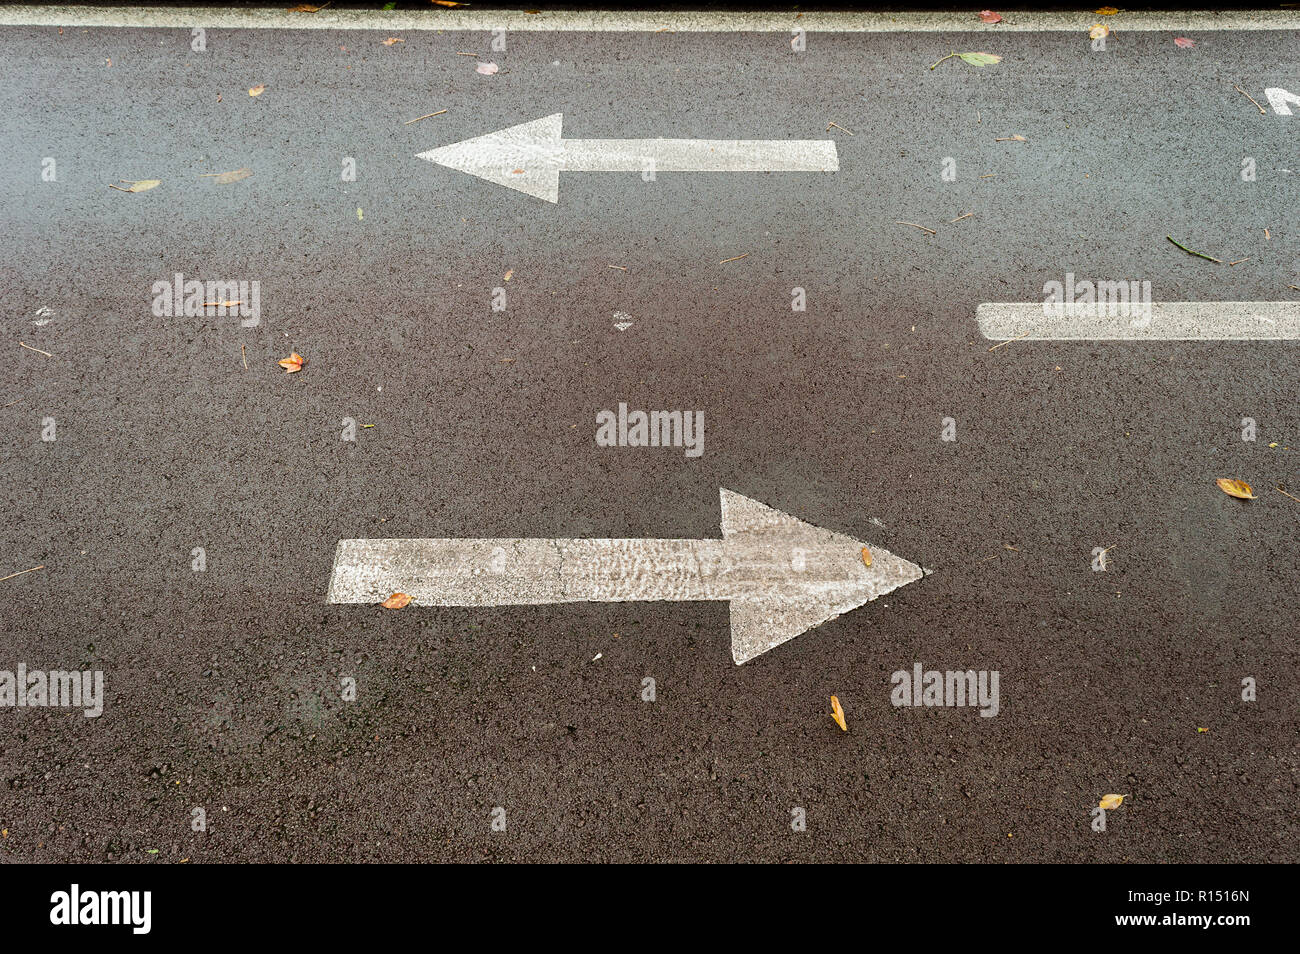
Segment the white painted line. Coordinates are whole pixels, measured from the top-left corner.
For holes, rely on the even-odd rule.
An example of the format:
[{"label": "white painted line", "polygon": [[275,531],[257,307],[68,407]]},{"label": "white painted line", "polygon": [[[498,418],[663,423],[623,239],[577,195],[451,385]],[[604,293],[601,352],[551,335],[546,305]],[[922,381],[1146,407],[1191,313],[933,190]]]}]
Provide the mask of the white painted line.
[{"label": "white painted line", "polygon": [[732,656],[737,666],[808,630],[926,575],[921,567],[880,548],[870,547],[871,567],[862,558],[863,544],[847,536],[815,527],[736,493],[720,489],[722,539],[351,539],[338,542],[327,602],[376,605],[398,591],[412,596],[414,605],[455,606],[535,605],[580,602],[666,601],[730,601]]},{"label": "white painted line", "polygon": [[[411,12],[324,9],[314,14],[292,13],[283,8],[218,10],[187,7],[120,7],[19,5],[0,7],[0,26],[97,27],[300,29],[411,31],[480,31],[683,32],[789,32],[796,29],[812,32],[952,32],[992,34],[1014,32],[1084,32],[1100,19],[1092,12],[1006,12],[1001,24],[984,24],[973,10],[962,12],[740,12],[544,11],[534,14],[505,10],[445,9]],[[1300,12],[1289,10],[1255,10],[1251,11],[1129,11],[1104,19],[1117,31],[1300,30]]]},{"label": "white painted line", "polygon": [[989,340],[1008,341],[1012,339],[1043,340],[1300,340],[1300,301],[1212,302],[1167,301],[1150,303],[1150,315],[1100,314],[1098,306],[1075,304],[1059,306],[1063,314],[1045,314],[1044,302],[1026,303],[984,303],[977,307],[977,319],[981,333]]},{"label": "white painted line", "polygon": [[831,140],[815,140],[561,139],[562,114],[558,113],[419,154],[419,158],[460,171],[553,203],[558,202],[560,171],[597,171],[639,172],[646,174],[664,172],[744,172],[839,171],[836,144]]}]

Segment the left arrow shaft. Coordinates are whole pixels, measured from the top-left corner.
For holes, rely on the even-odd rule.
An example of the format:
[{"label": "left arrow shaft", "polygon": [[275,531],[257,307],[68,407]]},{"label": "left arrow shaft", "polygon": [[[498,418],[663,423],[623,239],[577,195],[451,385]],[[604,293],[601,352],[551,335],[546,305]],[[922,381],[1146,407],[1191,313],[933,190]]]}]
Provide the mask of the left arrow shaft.
[{"label": "left arrow shaft", "polygon": [[652,167],[656,172],[838,171],[838,156],[833,140],[705,140],[683,139],[562,139],[561,168],[570,171],[642,171]]},{"label": "left arrow shaft", "polygon": [[529,605],[574,602],[728,600],[718,574],[723,562],[722,540],[453,538],[449,539],[341,539],[336,552],[328,599],[329,603],[378,603],[397,591],[410,595],[417,604],[447,606]]}]

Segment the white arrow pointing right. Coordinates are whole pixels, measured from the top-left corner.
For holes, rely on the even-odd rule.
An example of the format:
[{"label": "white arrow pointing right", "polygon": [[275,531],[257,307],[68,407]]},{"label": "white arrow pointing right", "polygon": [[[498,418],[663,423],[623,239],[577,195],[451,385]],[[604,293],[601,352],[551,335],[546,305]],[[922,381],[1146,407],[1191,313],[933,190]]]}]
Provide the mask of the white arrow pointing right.
[{"label": "white arrow pointing right", "polygon": [[845,535],[818,528],[734,492],[721,489],[722,539],[571,539],[485,538],[341,540],[336,553],[327,602],[375,604],[398,592],[409,594],[415,604],[446,606],[529,605],[586,602],[729,600],[730,604],[732,656],[739,665],[808,630],[924,576],[924,569],[881,548],[870,547],[871,566],[864,561],[862,544]]}]

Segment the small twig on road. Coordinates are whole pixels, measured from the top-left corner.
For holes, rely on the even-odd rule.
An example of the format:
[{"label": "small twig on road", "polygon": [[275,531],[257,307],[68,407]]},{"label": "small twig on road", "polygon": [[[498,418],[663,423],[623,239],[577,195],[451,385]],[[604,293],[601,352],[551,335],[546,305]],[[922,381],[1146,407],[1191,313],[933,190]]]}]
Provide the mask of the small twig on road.
[{"label": "small twig on road", "polygon": [[41,565],[11,574],[0,579],[0,582],[28,573],[38,570],[44,569],[46,565]]},{"label": "small twig on road", "polygon": [[950,219],[950,224],[960,221],[963,219],[975,215],[971,212],[959,216],[951,221]]},{"label": "small twig on road", "polygon": [[40,353],[47,356],[52,356],[52,354],[48,352],[41,349],[26,345],[25,343],[20,341],[20,346],[27,349]]},{"label": "small twig on road", "polygon": [[731,258],[719,262],[719,264],[724,264],[742,259],[748,257],[751,253],[744,253],[744,254]]},{"label": "small twig on road", "polygon": [[914,223],[902,221],[896,221],[895,224],[905,225],[917,228],[931,235],[938,234],[935,230],[925,227],[925,226]]},{"label": "small twig on road", "polygon": [[1227,263],[1230,267],[1250,260],[1249,257],[1239,260]]},{"label": "small twig on road", "polygon": [[624,270],[624,271],[628,270],[627,266],[623,266],[619,265],[609,264],[608,268],[620,270]]},{"label": "small twig on road", "polygon": [[405,122],[402,124],[411,124],[425,119],[444,114],[449,110],[444,109],[437,112],[431,113]]},{"label": "small twig on road", "polygon": [[1213,257],[1198,251],[1193,250],[1187,247],[1170,236],[1166,236],[1168,240],[1186,252],[1190,254],[1216,263],[1223,264],[1222,260]]},{"label": "small twig on road", "polygon": [[1022,339],[1032,333],[1032,329],[1015,338],[1004,341],[988,349],[990,353],[1014,341]]},{"label": "small twig on road", "polygon": [[1282,489],[1280,486],[1276,486],[1277,491],[1297,502],[1300,503],[1300,499]]},{"label": "small twig on road", "polygon": [[1260,113],[1265,115],[1266,110],[1238,85],[1234,85],[1234,88],[1254,104],[1258,108]]},{"label": "small twig on road", "polygon": [[246,355],[246,346],[243,344],[241,344],[241,356],[243,360],[243,365],[246,370],[248,369],[248,365]]},{"label": "small twig on road", "polygon": [[850,130],[832,121],[828,123],[827,132],[833,127],[841,130],[845,132],[852,137],[856,135]]}]

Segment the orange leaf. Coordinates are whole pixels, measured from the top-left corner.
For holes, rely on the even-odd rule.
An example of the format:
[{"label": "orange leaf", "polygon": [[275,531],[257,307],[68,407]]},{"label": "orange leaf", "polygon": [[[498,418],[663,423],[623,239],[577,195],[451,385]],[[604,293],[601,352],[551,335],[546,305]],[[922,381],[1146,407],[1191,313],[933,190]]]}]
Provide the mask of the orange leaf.
[{"label": "orange leaf", "polygon": [[410,603],[412,598],[409,594],[397,592],[391,595],[387,600],[383,601],[380,605],[385,608],[390,609],[401,609]]},{"label": "orange leaf", "polygon": [[868,567],[872,566],[872,557],[870,552],[865,546],[861,550],[861,557],[864,565]]},{"label": "orange leaf", "polygon": [[847,726],[843,709],[837,697],[832,694],[831,699],[832,711],[831,715],[835,722],[843,731],[847,732]]},{"label": "orange leaf", "polygon": [[286,369],[286,373],[294,373],[302,370],[303,366],[307,363],[306,359],[295,352],[288,357],[279,361],[278,364]]},{"label": "orange leaf", "polygon": [[1255,499],[1252,487],[1244,481],[1220,478],[1216,480],[1216,485],[1225,493],[1236,498],[1243,499]]},{"label": "orange leaf", "polygon": [[252,97],[260,96],[266,89],[265,85],[260,84],[248,89],[248,94]]},{"label": "orange leaf", "polygon": [[457,7],[465,4],[456,0],[430,0],[433,4],[445,7]]}]

